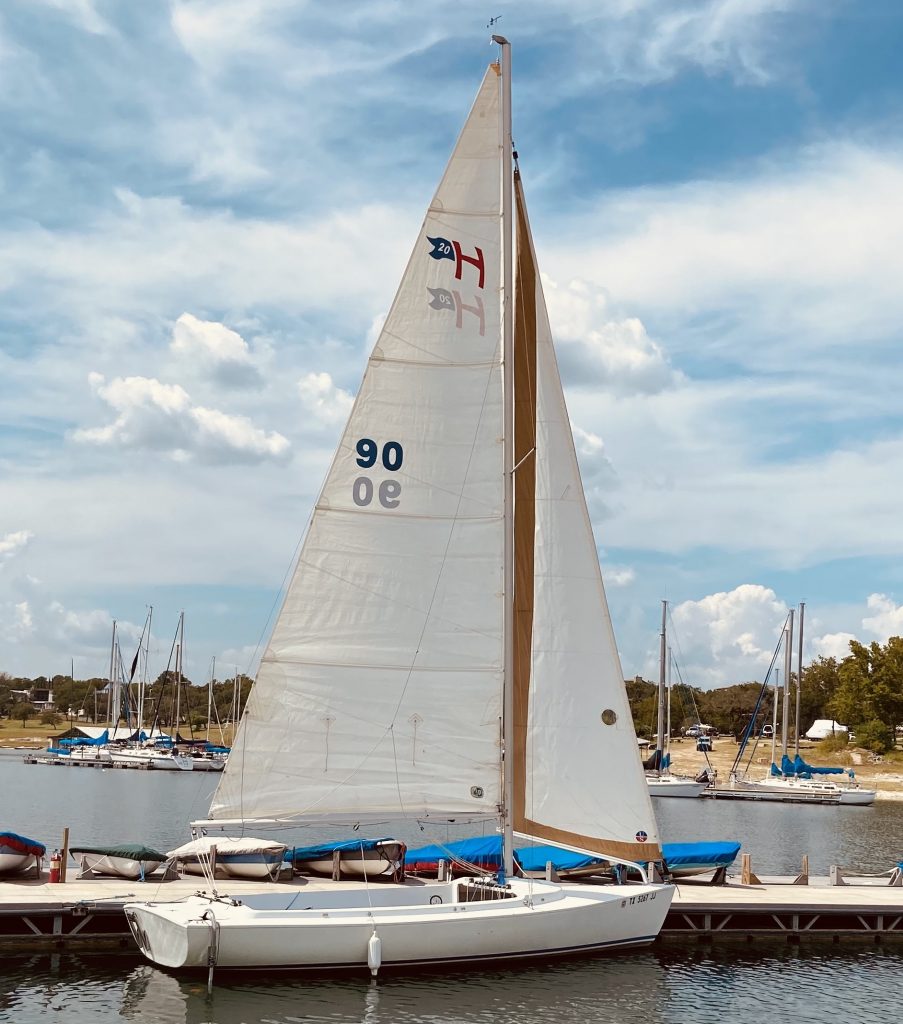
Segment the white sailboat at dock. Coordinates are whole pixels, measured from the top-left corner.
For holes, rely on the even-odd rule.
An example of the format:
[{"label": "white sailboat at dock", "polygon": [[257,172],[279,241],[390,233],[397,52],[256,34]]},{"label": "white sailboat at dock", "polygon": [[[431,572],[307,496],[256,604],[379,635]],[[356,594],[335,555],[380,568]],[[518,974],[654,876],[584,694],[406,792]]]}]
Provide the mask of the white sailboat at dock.
[{"label": "white sailboat at dock", "polygon": [[[132,931],[145,956],[168,967],[269,967],[370,969],[553,956],[643,945],[655,939],[670,904],[674,888],[650,881],[646,866],[662,856],[638,751],[556,361],[511,137],[510,46],[496,36],[502,57],[489,68],[432,203],[368,367],[314,514],[207,820],[194,825],[207,834],[343,823],[385,831],[385,822],[497,822],[503,836],[503,869],[494,875],[452,879],[390,881],[313,879],[236,899],[210,892],[173,903],[134,902],[125,907]],[[521,844],[551,844],[635,867],[642,881],[586,884],[514,877],[514,836]]]}]

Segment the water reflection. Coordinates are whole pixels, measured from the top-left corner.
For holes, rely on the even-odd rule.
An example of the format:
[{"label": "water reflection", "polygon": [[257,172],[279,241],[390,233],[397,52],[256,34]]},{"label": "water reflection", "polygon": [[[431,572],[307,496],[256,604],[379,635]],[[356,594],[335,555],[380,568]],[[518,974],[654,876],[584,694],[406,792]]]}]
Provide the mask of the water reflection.
[{"label": "water reflection", "polygon": [[204,980],[186,981],[145,965],[136,966],[125,980],[120,1013],[131,1024],[241,1024],[252,1021],[292,1024],[296,1021],[380,1024],[404,1024],[408,1022],[526,1024],[645,1021],[649,1024],[665,1024],[662,1008],[668,1003],[666,972],[655,956],[643,954],[507,971],[472,970],[444,973],[425,973],[406,977],[386,975],[374,984],[363,978],[313,978],[264,975],[253,979],[219,976],[212,999],[207,998]]},{"label": "water reflection", "polygon": [[299,1024],[615,1024],[720,1024],[756,1024],[773,1019],[793,1020],[793,1024],[876,1024],[899,1019],[903,946],[813,944],[794,947],[768,941],[753,947],[727,942],[714,946],[657,947],[646,952],[501,971],[480,970],[382,977],[377,984],[357,976],[326,978],[270,974],[234,975],[219,972],[213,998],[207,998],[205,977],[181,978],[126,956],[6,958],[0,975],[0,1020],[26,1024],[115,1024]]}]

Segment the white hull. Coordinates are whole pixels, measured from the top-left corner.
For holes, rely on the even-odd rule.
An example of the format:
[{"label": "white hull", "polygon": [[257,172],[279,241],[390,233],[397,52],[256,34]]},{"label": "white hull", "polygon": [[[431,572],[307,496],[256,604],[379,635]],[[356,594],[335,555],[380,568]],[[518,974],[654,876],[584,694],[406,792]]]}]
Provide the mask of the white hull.
[{"label": "white hull", "polygon": [[[341,876],[350,876],[356,878],[373,878],[390,876],[401,868],[405,846],[395,841],[379,844],[376,849],[356,852],[352,850],[340,851],[339,867]],[[332,876],[334,869],[333,858],[324,858],[319,860],[296,861],[292,866],[299,871],[308,871],[318,874]]]},{"label": "white hull", "polygon": [[175,755],[149,749],[135,749],[131,750],[111,751],[111,759],[113,763],[130,767],[147,767],[157,770],[184,771],[192,771],[194,766],[191,758],[183,755]]},{"label": "white hull", "polygon": [[[267,853],[236,855],[218,854],[216,862],[217,874],[228,878],[255,881],[271,881],[277,877],[282,863],[282,852],[278,854]],[[183,874],[203,876],[205,871],[197,859],[180,860],[180,869]]]},{"label": "white hull", "polygon": [[145,878],[159,867],[164,862],[157,860],[138,860],[127,858],[93,853],[79,852],[76,856],[81,866],[83,872],[92,872],[104,875],[123,878],[131,880],[140,880]]},{"label": "white hull", "polygon": [[660,931],[674,891],[667,885],[598,886],[513,879],[509,887],[514,898],[470,902],[459,899],[469,890],[465,882],[381,886],[367,893],[359,887],[339,887],[288,895],[243,896],[240,904],[198,897],[171,904],[127,904],[125,913],[142,952],[157,964],[174,968],[207,966],[212,940],[216,945],[215,966],[230,968],[366,969],[377,936],[381,966],[398,967],[553,956],[649,944]]},{"label": "white hull", "polygon": [[775,777],[756,781],[735,781],[732,788],[758,795],[759,799],[790,802],[803,802],[866,806],[872,804],[876,797],[876,791],[857,787],[842,787],[830,782]]},{"label": "white hull", "polygon": [[76,761],[83,762],[99,762],[110,763],[112,759],[109,751],[105,748],[91,747],[77,747],[72,749],[70,753],[57,755],[64,760],[72,762]]},{"label": "white hull", "polygon": [[707,789],[709,784],[696,781],[686,777],[667,775],[669,776],[645,776],[650,795],[656,797],[697,798]]},{"label": "white hull", "polygon": [[191,757],[194,771],[221,772],[224,770],[226,762],[225,758],[207,757]]},{"label": "white hull", "polygon": [[35,856],[31,854],[24,854],[16,852],[5,852],[0,854],[0,874],[15,874],[20,873],[35,864],[36,860]]}]

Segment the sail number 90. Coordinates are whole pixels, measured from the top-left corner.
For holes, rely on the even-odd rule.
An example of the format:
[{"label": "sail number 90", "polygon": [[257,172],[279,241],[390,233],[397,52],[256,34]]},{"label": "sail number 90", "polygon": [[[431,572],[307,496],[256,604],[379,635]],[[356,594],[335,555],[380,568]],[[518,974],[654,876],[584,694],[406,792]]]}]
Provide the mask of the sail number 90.
[{"label": "sail number 90", "polygon": [[[404,456],[403,447],[399,442],[391,441],[384,443],[381,450],[377,442],[369,438],[362,438],[356,443],[357,465],[364,469],[373,468],[380,456],[383,468],[390,472],[397,472],[402,467]],[[401,483],[396,480],[388,479],[380,482],[376,491],[379,502],[384,508],[393,509],[400,505]],[[368,476],[358,476],[352,486],[352,497],[355,504],[360,507],[365,507],[371,504],[374,496],[374,483]]]}]

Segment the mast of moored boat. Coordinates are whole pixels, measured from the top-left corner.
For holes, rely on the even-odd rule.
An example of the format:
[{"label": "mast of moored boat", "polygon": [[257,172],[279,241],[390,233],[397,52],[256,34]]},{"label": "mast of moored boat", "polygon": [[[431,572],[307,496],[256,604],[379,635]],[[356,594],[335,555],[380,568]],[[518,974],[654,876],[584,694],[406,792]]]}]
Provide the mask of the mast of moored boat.
[{"label": "mast of moored boat", "polygon": [[800,709],[802,673],[803,645],[804,613],[805,603],[801,601],[799,612],[799,631],[798,652],[796,693],[795,724],[795,756],[799,756],[800,728]]},{"label": "mast of moored boat", "polygon": [[511,51],[510,44],[504,36],[493,35],[491,40],[500,46],[500,67],[502,98],[501,146],[502,150],[502,198],[501,221],[503,262],[502,271],[503,343],[503,408],[504,442],[503,468],[504,478],[504,651],[502,733],[503,743],[503,865],[506,878],[513,875],[514,742],[513,729],[514,703],[514,410],[513,253],[513,183],[511,157],[512,152]]},{"label": "mast of moored boat", "polygon": [[184,647],[184,611],[181,611],[179,621],[179,641],[176,652],[176,689],[175,712],[175,730],[173,738],[174,745],[178,743],[180,714],[180,703],[182,684],[182,663]]},{"label": "mast of moored boat", "polygon": [[790,712],[790,693],[792,670],[792,649],[793,641],[794,609],[790,609],[785,634],[785,650],[784,683],[781,730],[782,734],[782,757],[787,756],[789,743]]},{"label": "mast of moored boat", "polygon": [[107,719],[111,727],[115,727],[112,717],[112,713],[114,705],[113,697],[114,677],[114,662],[116,647],[116,620],[113,620],[110,660],[108,682]]},{"label": "mast of moored boat", "polygon": [[658,752],[658,766],[660,770],[665,754],[664,750],[665,714],[666,670],[667,645],[666,634],[666,626],[668,601],[662,600],[662,618],[660,638],[660,669],[659,676],[656,745]]}]

